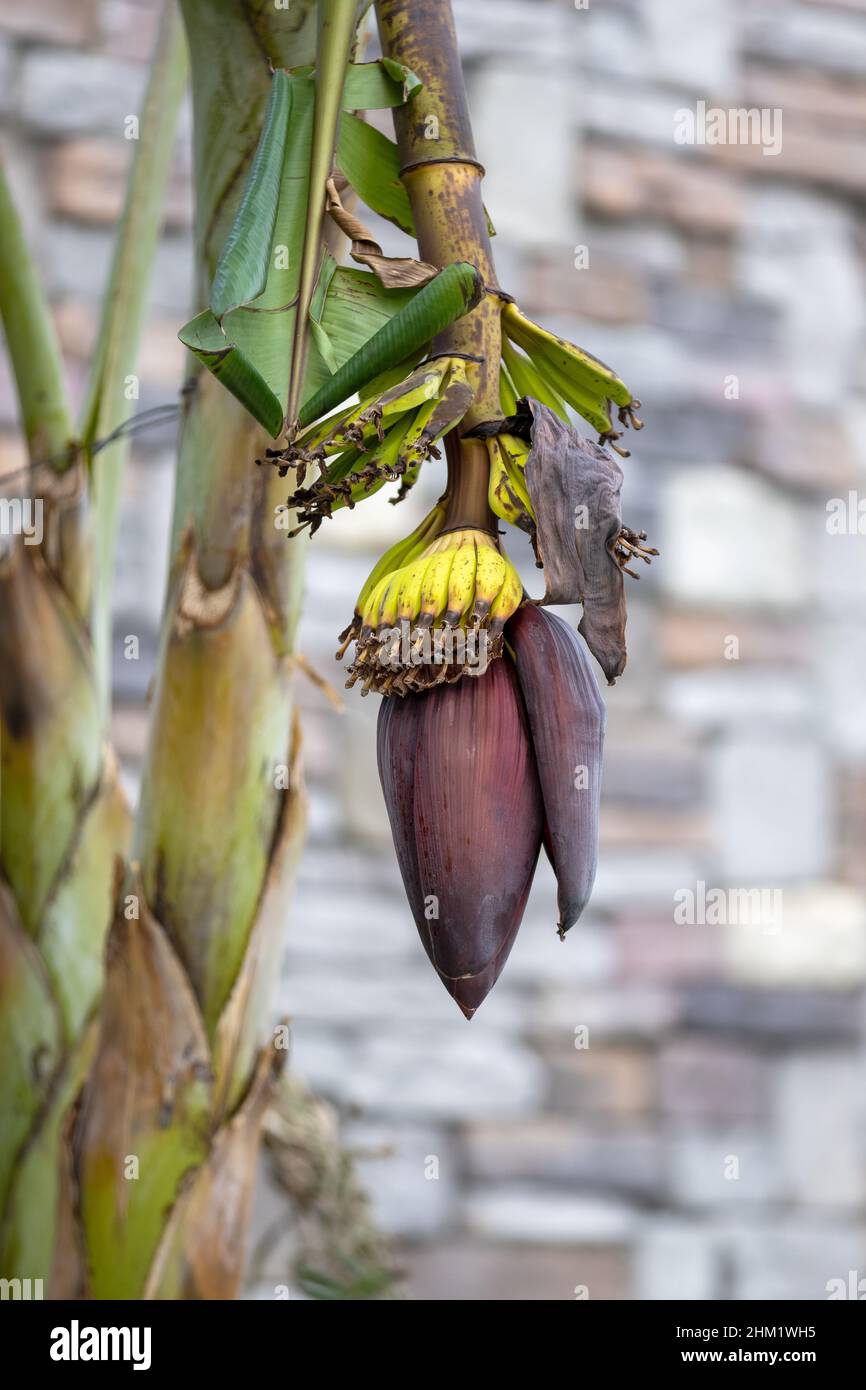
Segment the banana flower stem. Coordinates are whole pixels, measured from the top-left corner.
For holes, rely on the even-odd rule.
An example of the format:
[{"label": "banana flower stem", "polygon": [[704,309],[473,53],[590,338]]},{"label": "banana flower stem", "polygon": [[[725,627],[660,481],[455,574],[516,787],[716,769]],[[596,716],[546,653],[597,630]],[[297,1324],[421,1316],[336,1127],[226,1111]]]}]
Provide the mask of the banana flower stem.
[{"label": "banana flower stem", "polygon": [[[378,0],[376,7],[383,54],[411,68],[424,85],[413,100],[393,112],[403,180],[412,207],[421,259],[442,267],[460,259],[475,263],[489,291],[475,309],[453,324],[433,344],[433,352],[466,353],[483,359],[478,392],[460,427],[461,434],[502,413],[499,396],[499,368],[501,352],[500,301],[481,189],[484,170],[476,158],[450,0]],[[460,441],[459,451],[449,448],[449,510],[445,526],[478,526],[496,533],[496,522],[487,504],[487,453],[476,441]]]}]

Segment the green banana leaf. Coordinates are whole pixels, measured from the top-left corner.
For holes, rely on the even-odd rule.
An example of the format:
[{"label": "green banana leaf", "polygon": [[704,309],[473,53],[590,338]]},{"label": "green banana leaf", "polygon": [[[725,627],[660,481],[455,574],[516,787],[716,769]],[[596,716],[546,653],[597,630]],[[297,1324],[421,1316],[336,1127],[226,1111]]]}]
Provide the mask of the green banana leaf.
[{"label": "green banana leaf", "polygon": [[369,382],[376,375],[406,358],[477,304],[483,293],[483,285],[476,267],[467,262],[455,262],[444,269],[425,285],[385,324],[311,397],[307,399],[299,413],[299,423],[302,427],[311,424]]},{"label": "green banana leaf", "polygon": [[[404,65],[388,58],[383,58],[367,63],[348,64],[342,98],[343,109],[351,111],[392,108],[403,104],[421,90],[422,84],[414,72]],[[308,77],[315,72],[314,66],[292,69],[292,75]]]},{"label": "green banana leaf", "polygon": [[355,191],[369,208],[411,235],[415,233],[414,221],[407,193],[400,177],[400,159],[396,144],[376,129],[357,117],[344,113],[341,123],[337,152],[337,165]]},{"label": "green banana leaf", "polygon": [[292,104],[292,82],[286,73],[278,70],[274,74],[265,114],[262,134],[249,172],[237,215],[218,262],[210,297],[210,310],[219,323],[231,310],[255,300],[265,291],[278,212],[287,138]]}]

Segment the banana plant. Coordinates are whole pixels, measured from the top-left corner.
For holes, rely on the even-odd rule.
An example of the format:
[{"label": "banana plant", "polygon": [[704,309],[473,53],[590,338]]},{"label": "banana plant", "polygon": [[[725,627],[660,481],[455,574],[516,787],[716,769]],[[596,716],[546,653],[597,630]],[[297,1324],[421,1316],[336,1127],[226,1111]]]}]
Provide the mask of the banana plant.
[{"label": "banana plant", "polygon": [[22,474],[4,481],[3,518],[13,523],[0,529],[0,970],[0,1274],[49,1280],[57,1237],[62,1138],[69,1110],[94,1054],[96,1007],[102,990],[104,942],[113,911],[115,874],[129,847],[130,817],[108,741],[111,574],[118,492],[127,444],[117,435],[130,409],[125,383],[135,368],[148,276],[157,237],[178,109],[186,78],[185,48],[179,17],[169,5],[162,19],[149,81],[85,404],[77,425],[70,414],[56,334],[4,175],[0,169],[0,313],[18,390],[29,464]]},{"label": "banana plant", "polygon": [[[594,876],[603,707],[579,637],[527,601],[497,529],[501,519],[528,532],[546,574],[546,602],[583,601],[582,633],[612,681],[625,663],[622,569],[653,552],[619,518],[618,424],[639,428],[638,403],[610,367],[525,318],[497,281],[449,5],[417,0],[379,0],[382,59],[358,63],[358,24],[368,6],[355,0],[296,0],[291,9],[237,0],[179,0],[190,53],[196,205],[194,315],[178,332],[188,350],[165,605],[142,786],[131,838],[103,737],[109,695],[107,610],[119,464],[98,448],[119,423],[116,383],[132,352],[146,261],[157,227],[152,205],[181,83],[179,61],[156,61],[145,119],[155,141],[136,163],[83,424],[74,438],[60,390],[56,345],[8,201],[0,197],[0,231],[23,271],[0,276],[0,293],[34,467],[48,470],[51,525],[37,556],[13,544],[3,675],[4,762],[0,902],[10,998],[0,1013],[8,1079],[5,1256],[47,1272],[54,1295],[105,1298],[232,1298],[239,1289],[257,1148],[286,1054],[287,1025],[272,1026],[269,995],[305,816],[293,682],[305,545],[327,518],[393,484],[397,503],[445,450],[442,498],[415,530],[377,562],[357,601],[339,655],[356,643],[347,681],[380,692],[379,767],[410,907],[435,970],[468,1018],[498,978],[518,927],[543,841],[559,878],[561,936],[581,913]],[[416,239],[419,256],[386,257],[354,208],[357,199]],[[589,798],[568,798],[558,756],[585,759]],[[32,612],[60,634],[36,660],[23,631]],[[396,143],[358,115],[375,107],[394,111]],[[167,7],[160,51],[175,53],[178,20]],[[569,410],[599,431],[594,444],[571,427]],[[590,516],[589,536],[576,538],[576,508]],[[354,265],[341,266],[334,252],[345,237]],[[570,738],[551,736],[550,710]],[[35,664],[37,701],[25,698]]]},{"label": "banana plant", "polygon": [[[270,1004],[292,876],[303,833],[304,807],[292,678],[305,540],[295,538],[279,470],[254,466],[275,441],[294,441],[311,400],[338,404],[357,383],[391,371],[469,304],[478,287],[473,268],[395,289],[370,269],[340,268],[328,247],[327,188],[341,167],[372,166],[366,193],[377,204],[382,180],[358,126],[345,159],[341,132],[356,108],[402,103],[418,84],[401,63],[353,63],[358,10],[355,0],[298,1],[291,9],[181,0],[191,59],[198,311],[179,333],[191,353],[180,438],[168,586],[141,792],[129,856],[108,941],[106,981],[95,1053],[67,1148],[73,1203],[60,1218],[77,1232],[78,1261],[67,1260],[58,1289],[105,1298],[230,1298],[239,1289],[259,1135],[286,1055],[287,1025],[272,1026]],[[400,204],[387,186],[382,199]]]}]

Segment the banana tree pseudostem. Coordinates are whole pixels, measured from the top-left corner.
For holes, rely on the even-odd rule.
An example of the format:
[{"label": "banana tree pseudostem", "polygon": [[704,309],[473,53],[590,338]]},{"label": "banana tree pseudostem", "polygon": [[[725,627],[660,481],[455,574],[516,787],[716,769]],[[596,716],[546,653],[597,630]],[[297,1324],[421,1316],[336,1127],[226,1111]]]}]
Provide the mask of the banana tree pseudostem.
[{"label": "banana tree pseudostem", "polygon": [[94,1055],[94,1013],[102,988],[104,943],[113,908],[115,870],[129,848],[130,816],[106,738],[109,707],[111,568],[119,484],[126,448],[122,438],[95,452],[123,423],[130,409],[125,383],[134,372],[149,269],[156,243],[179,103],[187,75],[180,17],[169,6],[161,24],[110,275],[110,285],[82,417],[77,429],[69,413],[56,337],[2,169],[0,173],[0,312],[18,391],[30,466],[24,473],[0,482],[0,828],[0,1276],[40,1279],[48,1290],[57,1238],[59,1155],[64,1119]]}]

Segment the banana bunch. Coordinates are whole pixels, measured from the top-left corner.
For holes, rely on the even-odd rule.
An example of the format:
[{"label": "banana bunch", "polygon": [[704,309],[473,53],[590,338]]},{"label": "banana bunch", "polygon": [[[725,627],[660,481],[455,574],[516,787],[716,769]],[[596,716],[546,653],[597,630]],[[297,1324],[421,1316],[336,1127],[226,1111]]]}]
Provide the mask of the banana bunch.
[{"label": "banana bunch", "polygon": [[621,456],[628,457],[629,451],[616,444],[623,434],[615,429],[612,418],[615,412],[620,424],[639,430],[643,424],[635,412],[641,405],[612,369],[588,352],[556,336],[528,319],[513,302],[507,302],[502,311],[503,346],[502,353],[503,405],[522,396],[529,396],[547,405],[567,421],[566,405],[570,406],[599,432],[599,444],[608,444]]},{"label": "banana bunch", "polygon": [[486,440],[490,469],[489,474],[488,503],[495,515],[532,535],[535,530],[535,516],[529,496],[524,476],[524,470],[529,451],[529,444],[522,439],[508,433],[490,436]]},{"label": "banana bunch", "polygon": [[[353,507],[390,481],[401,480],[400,493],[393,501],[401,500],[411,488],[426,457],[439,454],[434,445],[445,433],[459,423],[474,398],[479,376],[479,362],[468,357],[443,355],[426,361],[407,374],[405,364],[387,372],[368,385],[359,403],[320,421],[283,451],[267,451],[283,477],[290,467],[296,468],[296,487],[287,504],[298,511],[298,531],[309,525],[313,533],[325,518],[342,506]],[[302,487],[309,465],[318,466],[320,475],[310,487]]]},{"label": "banana bunch", "polygon": [[356,640],[356,654],[348,672],[347,687],[363,679],[365,695],[371,688],[382,694],[404,694],[459,679],[464,674],[482,675],[490,660],[502,655],[504,625],[522,601],[523,587],[516,570],[501,550],[495,537],[475,527],[441,532],[418,548],[422,528],[437,525],[433,512],[406,543],[405,557],[392,569],[393,550],[379,562],[361,590],[352,624],[341,635],[343,645],[337,656],[342,657],[350,641]]}]

